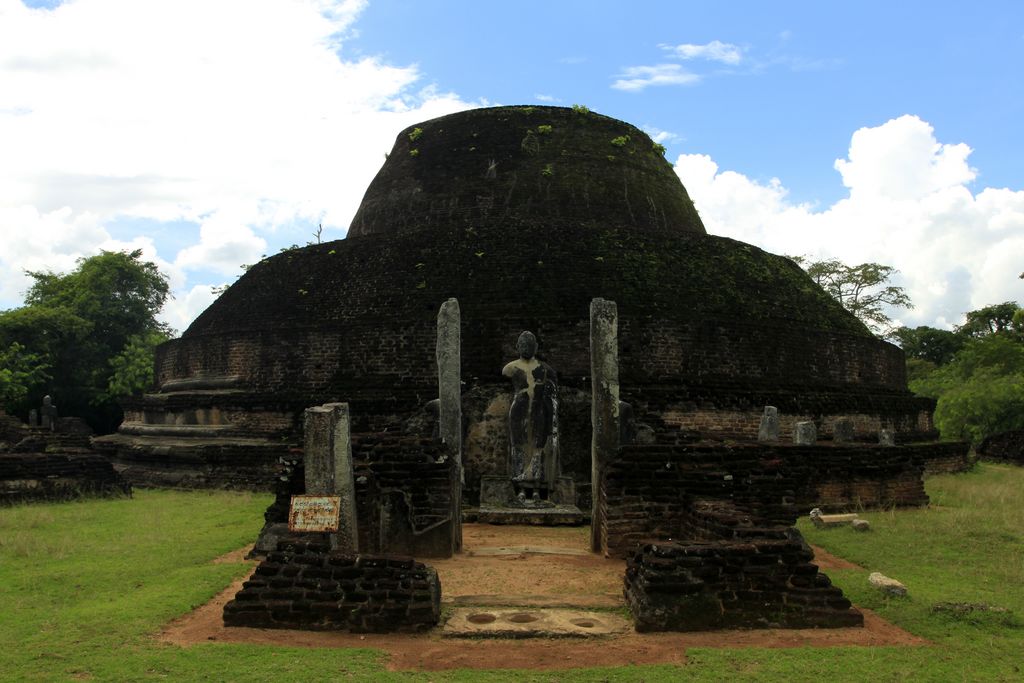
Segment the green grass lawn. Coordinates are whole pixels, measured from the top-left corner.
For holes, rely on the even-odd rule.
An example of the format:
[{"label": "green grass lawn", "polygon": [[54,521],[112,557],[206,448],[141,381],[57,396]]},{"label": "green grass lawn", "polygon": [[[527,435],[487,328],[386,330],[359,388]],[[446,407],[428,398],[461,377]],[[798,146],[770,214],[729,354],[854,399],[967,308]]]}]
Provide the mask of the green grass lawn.
[{"label": "green grass lawn", "polygon": [[[247,569],[243,564],[211,564],[212,559],[252,541],[270,497],[244,494],[138,491],[135,498],[0,508],[0,680],[204,680],[227,681],[407,680],[696,680],[719,681],[745,677],[763,681],[1024,680],[1024,468],[984,464],[972,473],[934,477],[926,483],[933,502],[931,509],[863,513],[873,526],[871,533],[858,534],[849,529],[822,531],[800,523],[808,540],[864,567],[828,573],[856,604],[878,611],[885,618],[935,643],[925,647],[798,649],[692,649],[686,667],[650,666],[556,672],[458,671],[446,673],[403,674],[384,671],[378,655],[371,650],[300,649],[213,643],[184,648],[156,643],[150,636],[169,620],[205,602]],[[885,599],[866,584],[869,571],[878,571],[905,582],[911,593],[907,599]],[[933,611],[936,602],[984,603],[1011,611],[958,614]]]}]

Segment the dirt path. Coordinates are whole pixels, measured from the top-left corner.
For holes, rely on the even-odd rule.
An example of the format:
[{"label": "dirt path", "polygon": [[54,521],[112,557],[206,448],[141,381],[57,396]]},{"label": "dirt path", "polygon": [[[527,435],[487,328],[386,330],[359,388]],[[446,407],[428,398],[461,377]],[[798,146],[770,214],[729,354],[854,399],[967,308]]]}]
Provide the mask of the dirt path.
[{"label": "dirt path", "polygon": [[[443,638],[436,634],[406,635],[353,634],[223,627],[222,608],[242,586],[240,579],[204,606],[168,624],[158,639],[181,646],[209,641],[303,647],[357,647],[378,649],[387,653],[389,670],[495,669],[558,669],[592,666],[685,662],[685,649],[691,647],[807,647],[925,645],[927,641],[907,633],[864,609],[864,628],[787,630],[779,629],[688,633],[624,634],[592,639],[527,639],[523,640]],[[464,529],[464,554],[456,558],[428,562],[438,570],[445,603],[454,605],[607,608],[623,607],[622,586],[623,562],[578,552],[586,547],[587,528],[537,528],[466,525]],[[857,566],[829,555],[820,565],[835,569]],[[221,561],[242,561],[247,548],[217,559]]]}]

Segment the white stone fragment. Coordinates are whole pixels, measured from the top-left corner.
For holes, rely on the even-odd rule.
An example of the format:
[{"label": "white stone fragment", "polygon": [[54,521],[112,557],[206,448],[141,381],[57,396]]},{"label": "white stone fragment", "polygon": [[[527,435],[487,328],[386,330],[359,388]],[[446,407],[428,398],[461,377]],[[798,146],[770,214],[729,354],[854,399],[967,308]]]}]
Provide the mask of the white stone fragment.
[{"label": "white stone fragment", "polygon": [[868,579],[870,584],[888,595],[896,597],[905,597],[908,592],[906,586],[900,582],[884,575],[878,572],[874,572],[870,574]]}]

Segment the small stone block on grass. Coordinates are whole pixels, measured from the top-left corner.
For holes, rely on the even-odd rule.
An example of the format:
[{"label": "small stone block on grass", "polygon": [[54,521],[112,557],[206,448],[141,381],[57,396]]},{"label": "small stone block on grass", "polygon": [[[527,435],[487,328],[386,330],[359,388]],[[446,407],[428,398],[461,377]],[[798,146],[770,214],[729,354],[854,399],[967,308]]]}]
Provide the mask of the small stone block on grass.
[{"label": "small stone block on grass", "polygon": [[886,594],[895,597],[905,597],[908,593],[906,586],[900,582],[884,575],[878,572],[874,572],[869,575],[869,583]]}]

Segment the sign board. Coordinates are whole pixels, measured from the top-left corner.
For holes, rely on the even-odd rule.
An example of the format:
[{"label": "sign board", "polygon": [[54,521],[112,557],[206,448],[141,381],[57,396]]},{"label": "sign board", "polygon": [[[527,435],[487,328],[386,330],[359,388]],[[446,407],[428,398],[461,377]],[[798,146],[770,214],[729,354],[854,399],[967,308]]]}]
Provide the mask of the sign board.
[{"label": "sign board", "polygon": [[289,513],[289,531],[296,532],[337,532],[339,529],[341,496],[324,496],[304,495],[302,496],[292,496]]}]

